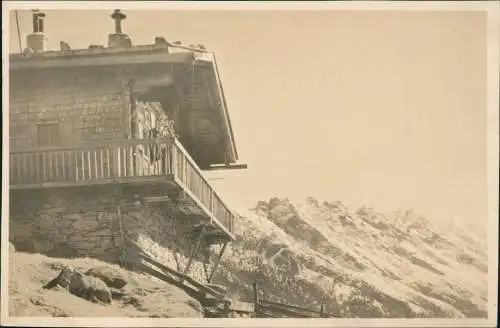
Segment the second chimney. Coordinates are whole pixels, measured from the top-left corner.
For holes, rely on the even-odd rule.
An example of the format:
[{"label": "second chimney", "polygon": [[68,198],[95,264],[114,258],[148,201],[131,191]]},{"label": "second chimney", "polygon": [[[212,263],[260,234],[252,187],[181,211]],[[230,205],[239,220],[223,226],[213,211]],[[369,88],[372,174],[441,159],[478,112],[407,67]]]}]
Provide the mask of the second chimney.
[{"label": "second chimney", "polygon": [[27,47],[36,52],[42,52],[46,50],[46,46],[47,40],[44,33],[44,20],[45,14],[34,9],[33,14],[33,29],[32,33],[28,34],[26,38]]},{"label": "second chimney", "polygon": [[115,33],[109,34],[108,39],[108,47],[113,48],[127,48],[132,46],[131,41],[128,35],[122,32],[122,20],[126,19],[126,15],[122,13],[119,9],[116,9],[110,17],[115,21]]}]

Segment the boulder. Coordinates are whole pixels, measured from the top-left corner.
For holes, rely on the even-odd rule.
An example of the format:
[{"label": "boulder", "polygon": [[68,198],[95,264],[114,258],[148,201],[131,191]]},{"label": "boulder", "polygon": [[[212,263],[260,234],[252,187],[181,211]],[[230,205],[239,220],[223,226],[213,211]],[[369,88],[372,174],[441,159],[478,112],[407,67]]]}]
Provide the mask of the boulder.
[{"label": "boulder", "polygon": [[112,299],[111,291],[105,283],[101,279],[91,276],[85,275],[69,266],[65,266],[61,271],[58,276],[42,287],[45,289],[52,289],[58,286],[65,288],[72,294],[79,297],[95,303],[102,302],[107,304],[111,303]]},{"label": "boulder", "polygon": [[85,272],[85,275],[95,277],[100,279],[105,282],[107,286],[117,289],[123,288],[127,283],[127,278],[117,270],[111,267],[105,266],[92,268]]}]

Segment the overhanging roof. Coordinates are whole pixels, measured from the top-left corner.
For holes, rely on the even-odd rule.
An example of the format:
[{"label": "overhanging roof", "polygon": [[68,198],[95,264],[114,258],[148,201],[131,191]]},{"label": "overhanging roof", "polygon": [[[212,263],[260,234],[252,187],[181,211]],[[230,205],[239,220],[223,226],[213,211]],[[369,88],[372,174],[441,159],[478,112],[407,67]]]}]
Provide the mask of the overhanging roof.
[{"label": "overhanging roof", "polygon": [[89,49],[62,51],[50,51],[31,55],[11,54],[9,60],[9,70],[66,67],[91,66],[105,66],[135,64],[170,63],[187,63],[195,59],[193,52],[184,52],[170,53],[168,47],[142,46],[120,49],[109,48],[99,49]]},{"label": "overhanging roof", "polygon": [[219,105],[219,109],[223,118],[224,118],[225,126],[227,129],[227,135],[229,147],[228,152],[229,150],[230,156],[229,161],[234,162],[238,159],[238,155],[233,131],[229,113],[227,106],[226,100],[222,83],[219,73],[217,62],[214,53],[207,53],[195,53],[195,61],[202,61],[209,62],[212,64],[212,68],[214,76],[216,83],[217,93],[220,99]]}]

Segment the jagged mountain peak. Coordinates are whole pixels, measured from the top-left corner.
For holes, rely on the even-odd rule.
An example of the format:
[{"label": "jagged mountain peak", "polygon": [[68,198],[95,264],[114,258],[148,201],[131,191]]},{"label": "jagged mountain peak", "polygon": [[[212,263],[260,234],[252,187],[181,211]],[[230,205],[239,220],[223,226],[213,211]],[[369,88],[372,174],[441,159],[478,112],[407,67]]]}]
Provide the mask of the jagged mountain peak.
[{"label": "jagged mountain peak", "polygon": [[226,272],[226,279],[232,270],[251,272],[247,277],[259,277],[270,298],[277,298],[299,306],[315,307],[319,299],[327,298],[327,311],[350,317],[452,317],[485,316],[487,300],[487,257],[485,248],[470,238],[447,231],[437,230],[421,215],[412,209],[384,214],[368,206],[350,211],[342,201],[321,201],[313,197],[306,198],[301,202],[293,202],[286,198],[275,197],[265,201],[261,201],[252,209],[241,211],[237,242],[229,248],[239,255],[226,257],[226,265],[234,268]]}]

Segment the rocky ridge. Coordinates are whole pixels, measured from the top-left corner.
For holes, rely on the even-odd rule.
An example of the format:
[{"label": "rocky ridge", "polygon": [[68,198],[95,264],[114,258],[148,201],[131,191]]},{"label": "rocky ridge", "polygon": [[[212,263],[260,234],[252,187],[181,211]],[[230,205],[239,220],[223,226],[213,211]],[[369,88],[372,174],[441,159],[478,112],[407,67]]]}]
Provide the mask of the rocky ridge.
[{"label": "rocky ridge", "polygon": [[445,231],[432,226],[430,222],[413,211],[403,211],[386,214],[380,213],[371,208],[365,207],[351,213],[342,202],[320,202],[311,197],[302,204],[292,204],[289,200],[276,198],[259,202],[254,209],[241,211],[237,223],[237,240],[228,247],[215,281],[229,286],[235,297],[245,300],[251,300],[251,283],[256,279],[265,291],[263,297],[309,308],[318,308],[322,298],[326,299],[326,310],[342,317],[436,317],[451,318],[487,316],[487,261],[486,240],[468,235],[458,229]]}]

